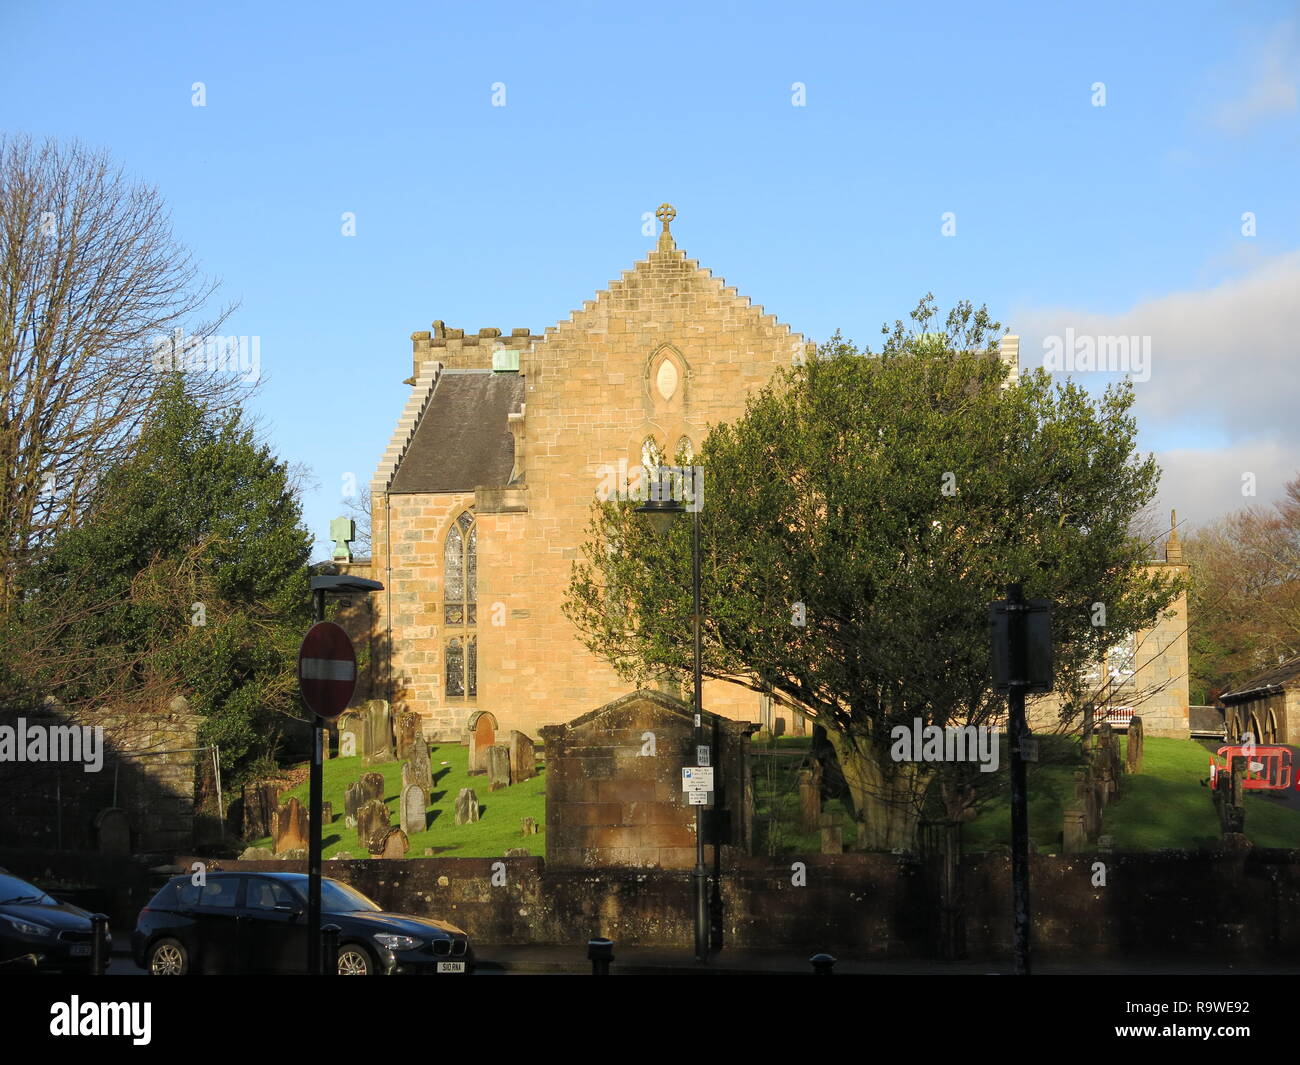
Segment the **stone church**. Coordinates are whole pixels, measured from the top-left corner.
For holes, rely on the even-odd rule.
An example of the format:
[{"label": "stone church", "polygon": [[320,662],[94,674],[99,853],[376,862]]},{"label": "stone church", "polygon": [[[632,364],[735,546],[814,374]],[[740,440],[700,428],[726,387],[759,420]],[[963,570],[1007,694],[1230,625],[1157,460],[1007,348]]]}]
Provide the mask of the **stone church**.
[{"label": "stone church", "polygon": [[[586,537],[593,500],[610,467],[656,464],[654,457],[697,454],[708,426],[742,416],[747,396],[779,369],[808,356],[811,344],[678,249],[670,228],[676,212],[666,203],[656,213],[663,227],[651,252],[563,321],[542,333],[486,328],[473,335],[434,321],[432,331],[414,333],[409,399],[371,485],[371,561],[348,567],[384,583],[369,605],[372,694],[421,715],[429,739],[461,739],[476,714],[487,710],[498,727],[538,736],[542,726],[566,722],[627,694],[630,685],[581,645],[561,609],[572,566]],[[756,693],[722,682],[705,682],[704,706],[722,715],[800,732],[805,724]],[[1000,352],[1014,370],[1018,369],[1018,337],[1005,337]]]}]

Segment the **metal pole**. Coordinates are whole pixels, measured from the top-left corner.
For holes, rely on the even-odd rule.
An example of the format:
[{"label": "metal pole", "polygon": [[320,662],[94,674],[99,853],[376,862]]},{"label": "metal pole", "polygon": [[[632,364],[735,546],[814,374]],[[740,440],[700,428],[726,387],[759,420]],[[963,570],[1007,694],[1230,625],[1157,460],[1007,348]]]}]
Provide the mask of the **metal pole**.
[{"label": "metal pole", "polygon": [[1020,747],[1022,737],[1026,732],[1025,709],[1025,692],[1028,680],[1026,628],[1028,609],[1021,584],[1010,584],[1007,590],[1009,609],[1008,637],[1010,668],[1008,701],[1011,763],[1011,800],[1014,970],[1017,975],[1030,975],[1030,904],[1026,770]]},{"label": "metal pole", "polygon": [[[319,715],[313,715],[312,738],[312,752],[309,789],[308,908],[308,974],[321,974],[321,892],[323,769],[322,747],[324,722]],[[314,622],[324,621],[325,594],[322,589],[313,593]]]},{"label": "metal pole", "polygon": [[[701,597],[699,506],[693,510],[692,555],[694,666],[694,728],[697,759],[699,749],[703,744],[702,705]],[[707,892],[707,872],[704,861],[704,806],[699,804],[696,808],[696,862],[693,874],[695,923],[695,952],[697,962],[708,963],[709,928]]]}]

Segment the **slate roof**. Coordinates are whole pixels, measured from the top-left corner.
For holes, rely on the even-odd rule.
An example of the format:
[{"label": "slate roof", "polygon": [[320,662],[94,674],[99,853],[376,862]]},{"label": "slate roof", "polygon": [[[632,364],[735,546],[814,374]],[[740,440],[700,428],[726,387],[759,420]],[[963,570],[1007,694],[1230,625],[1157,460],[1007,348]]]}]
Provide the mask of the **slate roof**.
[{"label": "slate roof", "polygon": [[514,439],[508,427],[507,414],[518,411],[524,400],[524,379],[519,373],[496,373],[490,370],[443,370],[388,490],[394,494],[437,493],[471,491],[478,486],[503,486],[508,483],[514,464]]},{"label": "slate roof", "polygon": [[1244,682],[1239,689],[1221,696],[1221,701],[1225,703],[1240,702],[1259,695],[1270,689],[1291,686],[1287,683],[1300,677],[1300,656],[1296,656],[1267,671],[1257,675]]}]

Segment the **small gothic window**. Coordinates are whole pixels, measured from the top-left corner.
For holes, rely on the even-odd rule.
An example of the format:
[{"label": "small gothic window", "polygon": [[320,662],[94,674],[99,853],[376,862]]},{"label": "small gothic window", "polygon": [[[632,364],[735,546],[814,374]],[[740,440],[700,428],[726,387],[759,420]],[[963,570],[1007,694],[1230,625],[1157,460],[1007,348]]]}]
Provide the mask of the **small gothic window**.
[{"label": "small gothic window", "polygon": [[664,464],[663,452],[656,440],[652,437],[646,437],[642,444],[641,453],[642,480],[647,490],[658,481],[659,475],[658,468]]},{"label": "small gothic window", "polygon": [[465,660],[463,644],[461,638],[457,637],[448,641],[446,648],[446,696],[463,696],[465,692]]},{"label": "small gothic window", "polygon": [[461,514],[448,532],[444,546],[444,623],[450,630],[445,646],[445,692],[448,697],[475,697],[477,692],[477,646],[471,629],[476,623],[477,547],[476,523],[472,514],[468,511]]},{"label": "small gothic window", "polygon": [[476,623],[476,525],[469,511],[461,514],[449,532],[445,543],[444,623],[448,625],[472,625]]}]

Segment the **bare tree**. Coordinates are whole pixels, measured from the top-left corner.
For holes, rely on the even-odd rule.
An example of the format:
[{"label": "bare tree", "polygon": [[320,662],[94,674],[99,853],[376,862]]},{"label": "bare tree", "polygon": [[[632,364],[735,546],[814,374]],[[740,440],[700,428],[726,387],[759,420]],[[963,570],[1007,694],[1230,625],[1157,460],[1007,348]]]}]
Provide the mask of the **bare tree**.
[{"label": "bare tree", "polygon": [[203,351],[232,308],[219,309],[205,321],[196,321],[212,299],[217,283],[204,278],[188,252],[174,242],[163,201],[154,188],[128,180],[106,154],[49,140],[39,145],[26,137],[0,137],[0,615],[9,612],[17,577],[63,524],[77,522],[96,479],[110,462],[120,459],[153,407],[160,370],[183,369],[189,393],[220,407],[247,393],[249,383],[232,374],[195,372],[194,352]]}]

